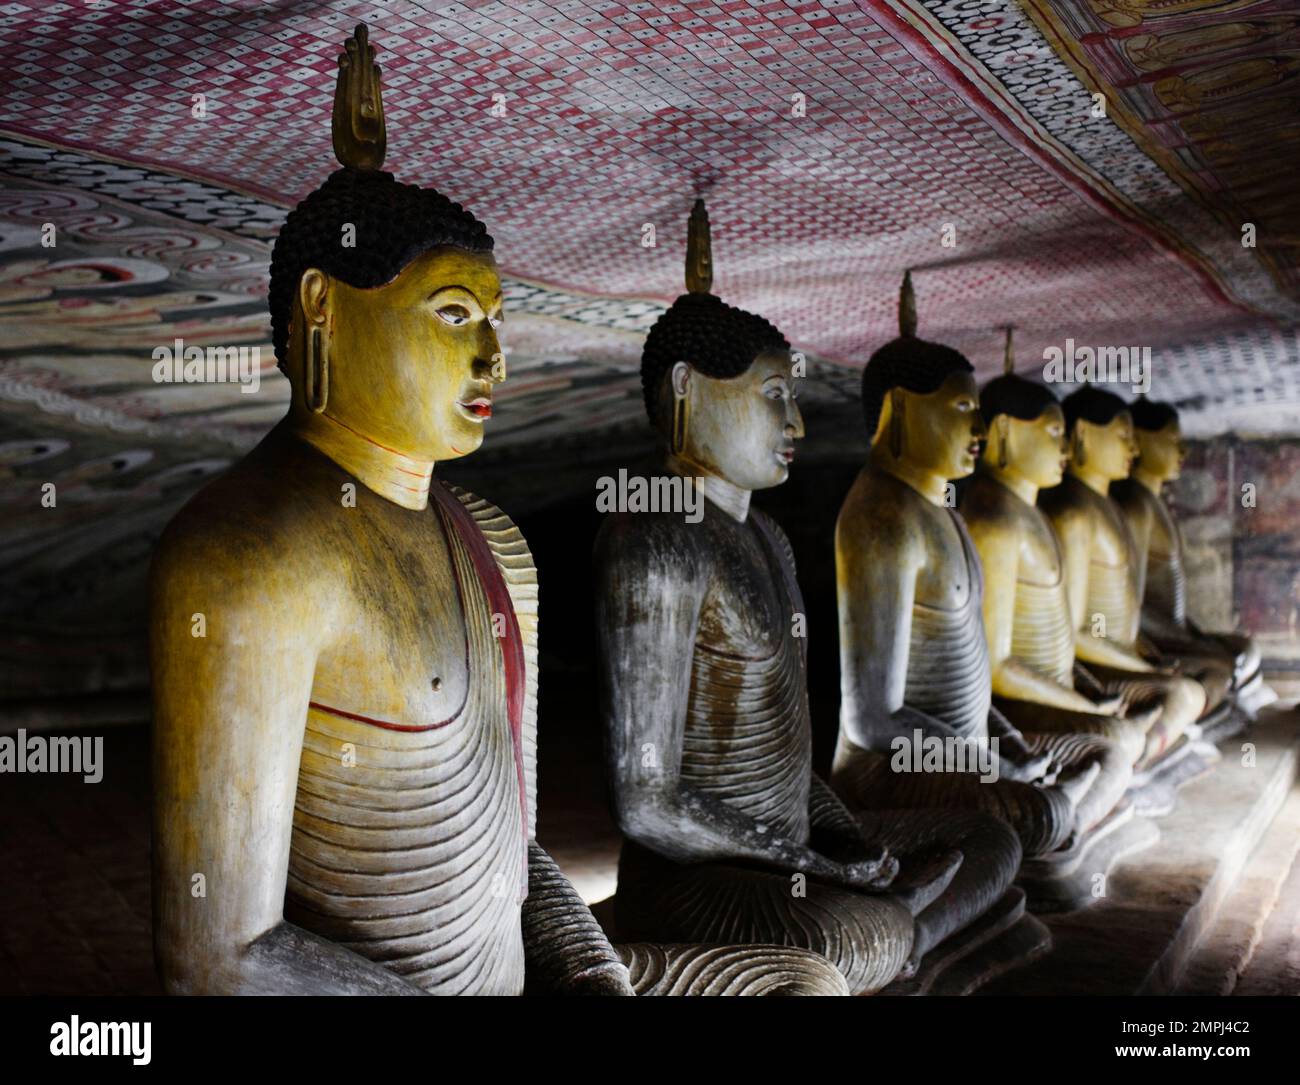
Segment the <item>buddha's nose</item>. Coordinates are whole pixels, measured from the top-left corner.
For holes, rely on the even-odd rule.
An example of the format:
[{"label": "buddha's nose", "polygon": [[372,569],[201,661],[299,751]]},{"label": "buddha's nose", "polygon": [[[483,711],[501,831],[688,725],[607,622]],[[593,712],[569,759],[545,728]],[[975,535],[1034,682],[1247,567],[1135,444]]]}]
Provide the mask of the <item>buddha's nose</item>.
[{"label": "buddha's nose", "polygon": [[495,333],[489,330],[484,338],[479,355],[474,365],[476,375],[495,384],[503,382],[507,376],[506,356]]},{"label": "buddha's nose", "polygon": [[980,412],[976,411],[972,413],[972,436],[981,441],[986,439],[988,435],[988,431],[983,418]]},{"label": "buddha's nose", "polygon": [[787,412],[787,419],[784,429],[785,436],[795,439],[802,439],[805,435],[805,427],[801,412],[796,401],[791,397]]}]

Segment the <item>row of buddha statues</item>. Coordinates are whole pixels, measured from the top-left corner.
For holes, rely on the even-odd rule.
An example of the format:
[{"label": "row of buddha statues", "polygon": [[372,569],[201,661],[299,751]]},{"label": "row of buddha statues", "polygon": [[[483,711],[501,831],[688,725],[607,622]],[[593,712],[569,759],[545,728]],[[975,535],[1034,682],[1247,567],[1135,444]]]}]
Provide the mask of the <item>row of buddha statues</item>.
[{"label": "row of buddha statues", "polygon": [[[251,453],[189,501],[161,536],[151,572],[155,956],[166,990],[177,993],[858,994],[917,976],[930,954],[1058,870],[1088,871],[1089,844],[1132,817],[1138,791],[1195,748],[1211,720],[1247,714],[1261,698],[1260,656],[1245,636],[1205,632],[1187,616],[1182,535],[1160,493],[1182,459],[1177,413],[1088,386],[1064,398],[1009,371],[981,389],[961,352],[918,338],[910,276],[903,287],[900,336],[871,355],[861,385],[870,455],[842,505],[835,530],[841,681],[840,731],[829,780],[814,773],[803,608],[790,542],[750,495],[786,481],[803,427],[789,342],[771,323],[714,296],[707,216],[698,201],[690,219],[686,290],[649,330],[640,367],[648,419],[665,444],[666,471],[695,481],[704,495],[704,514],[610,512],[594,549],[600,716],[615,816],[624,837],[615,898],[600,922],[537,840],[538,579],[526,541],[501,509],[434,476],[434,464],[472,454],[482,443],[503,365],[501,285],[487,228],[457,203],[381,171],[386,138],[375,53],[360,26],[341,57],[332,133],[341,167],[288,215],[273,250],[269,297],[276,356],[293,390],[288,414]],[[900,740],[939,751],[922,772],[895,763]],[[967,749],[996,751],[992,772],[953,760]],[[973,475],[956,508],[951,483]]]}]

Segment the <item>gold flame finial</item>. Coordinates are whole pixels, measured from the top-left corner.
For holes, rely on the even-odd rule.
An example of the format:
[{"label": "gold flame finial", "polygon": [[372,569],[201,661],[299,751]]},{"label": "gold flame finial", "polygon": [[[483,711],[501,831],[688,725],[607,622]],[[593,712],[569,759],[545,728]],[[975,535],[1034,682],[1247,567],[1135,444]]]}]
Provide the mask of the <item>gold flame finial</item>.
[{"label": "gold flame finial", "polygon": [[1015,366],[1013,342],[1013,326],[1008,325],[1006,329],[1005,345],[1004,350],[1004,374],[1011,375],[1015,373]]},{"label": "gold flame finial", "polygon": [[915,337],[917,326],[917,314],[915,297],[910,270],[905,273],[899,296],[899,323],[900,337]]},{"label": "gold flame finial", "polygon": [[703,199],[696,198],[689,218],[685,274],[687,291],[692,294],[710,294],[713,276],[709,220]]},{"label": "gold flame finial", "polygon": [[333,107],[332,126],[333,147],[336,157],[343,166],[363,170],[379,170],[382,166],[386,149],[386,134],[380,82],[381,70],[374,62],[374,49],[368,42],[368,31],[365,23],[360,23],[345,44],[345,51],[339,55],[339,70]]}]

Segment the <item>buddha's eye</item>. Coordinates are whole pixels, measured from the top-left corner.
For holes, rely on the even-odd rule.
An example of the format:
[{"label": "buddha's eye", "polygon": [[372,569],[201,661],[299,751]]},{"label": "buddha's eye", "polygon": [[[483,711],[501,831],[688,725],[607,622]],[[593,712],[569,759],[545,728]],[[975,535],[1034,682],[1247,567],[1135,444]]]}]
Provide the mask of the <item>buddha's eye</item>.
[{"label": "buddha's eye", "polygon": [[503,314],[499,313],[488,317],[488,322],[491,328],[496,329],[500,328],[502,326],[504,319]]},{"label": "buddha's eye", "polygon": [[765,390],[765,395],[771,399],[776,400],[785,398],[787,391],[783,385],[777,384],[771,384]]},{"label": "buddha's eye", "polygon": [[440,319],[451,326],[458,327],[468,323],[471,318],[471,314],[467,308],[461,305],[452,304],[439,308],[436,313]]}]

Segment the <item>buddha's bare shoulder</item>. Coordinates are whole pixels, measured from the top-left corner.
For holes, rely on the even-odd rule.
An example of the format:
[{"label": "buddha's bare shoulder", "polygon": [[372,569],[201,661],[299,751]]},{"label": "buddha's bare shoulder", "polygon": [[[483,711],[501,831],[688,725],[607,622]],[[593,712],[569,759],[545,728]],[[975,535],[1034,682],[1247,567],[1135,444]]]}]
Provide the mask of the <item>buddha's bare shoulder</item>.
[{"label": "buddha's bare shoulder", "polygon": [[1087,488],[1068,475],[1060,485],[1040,492],[1037,503],[1040,509],[1059,527],[1070,526],[1079,522],[1088,520],[1092,513],[1092,506],[1088,499]]},{"label": "buddha's bare shoulder", "polygon": [[981,523],[995,521],[1004,521],[1020,512],[1024,502],[1008,489],[982,472],[976,473],[971,480],[961,503],[961,516],[972,530]]},{"label": "buddha's bare shoulder", "polygon": [[868,465],[860,472],[842,506],[836,526],[837,538],[882,549],[909,549],[926,538],[926,522],[934,509],[923,497],[900,479]]},{"label": "buddha's bare shoulder", "polygon": [[1034,533],[1037,512],[1016,495],[995,480],[979,472],[972,480],[961,502],[960,516],[981,555],[993,555],[999,547],[1016,544]]},{"label": "buddha's bare shoulder", "polygon": [[1110,495],[1123,510],[1131,517],[1147,517],[1152,514],[1155,497],[1144,485],[1133,479],[1123,479],[1111,484]]},{"label": "buddha's bare shoulder", "polygon": [[339,479],[346,479],[341,470],[303,443],[274,432],[230,469],[196,492],[164,529],[154,555],[152,577],[155,586],[177,578],[190,583],[219,585],[224,592],[272,593],[277,586],[286,587],[290,576],[299,591],[334,573],[341,559],[338,546],[339,514],[344,511]]},{"label": "buddha's bare shoulder", "polygon": [[715,559],[718,548],[710,544],[711,531],[707,520],[691,523],[679,512],[612,512],[606,514],[597,535],[594,548],[594,563],[597,569],[609,573],[617,570],[624,576],[652,575],[656,577],[665,576],[675,579],[692,579],[702,574]]}]

